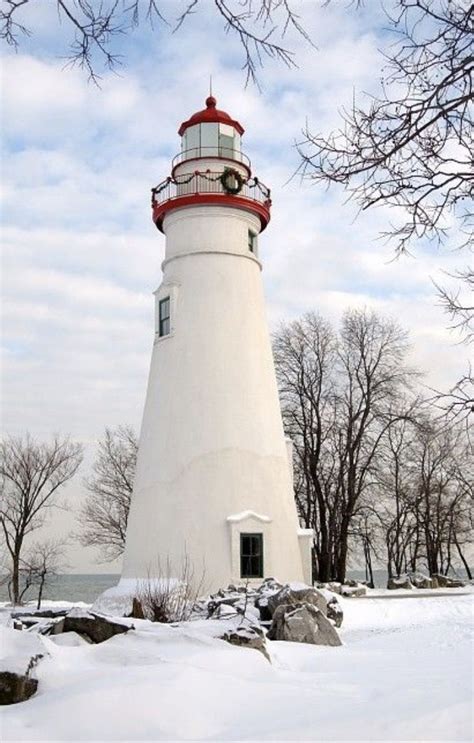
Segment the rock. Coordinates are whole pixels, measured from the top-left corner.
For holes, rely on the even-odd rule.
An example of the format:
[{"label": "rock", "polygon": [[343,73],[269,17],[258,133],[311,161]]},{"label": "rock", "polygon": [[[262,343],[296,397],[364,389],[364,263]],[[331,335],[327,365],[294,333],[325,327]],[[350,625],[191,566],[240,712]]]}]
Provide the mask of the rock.
[{"label": "rock", "polygon": [[41,617],[37,617],[31,619],[24,617],[22,623],[25,629],[33,634],[36,633],[45,636],[62,633],[64,626],[64,618],[48,619]]},{"label": "rock", "polygon": [[232,606],[239,614],[247,619],[253,624],[259,625],[260,620],[260,614],[259,609],[255,605],[255,598],[251,597],[242,597],[239,602],[238,602]]},{"label": "rock", "polygon": [[209,618],[216,619],[227,619],[231,617],[237,617],[238,615],[237,609],[230,605],[223,603],[218,604]]},{"label": "rock", "polygon": [[343,612],[342,608],[335,596],[328,601],[327,606],[327,618],[334,623],[336,628],[341,627],[343,620]]},{"label": "rock", "polygon": [[267,635],[269,639],[313,644],[317,645],[338,646],[342,644],[335,628],[323,613],[313,604],[300,603],[302,604],[279,605],[276,609],[273,616],[271,627]]},{"label": "rock", "polygon": [[268,598],[268,608],[272,617],[277,608],[282,605],[289,605],[310,604],[316,607],[326,615],[327,611],[327,602],[325,597],[318,589],[302,584],[287,584],[282,589],[275,593],[271,594]]},{"label": "rock", "polygon": [[29,611],[25,610],[12,612],[11,616],[14,618],[18,618],[22,620],[38,618],[49,618],[51,619],[64,617],[68,611],[65,609],[49,609],[47,610],[41,610]]},{"label": "rock", "polygon": [[224,633],[220,639],[222,639],[231,644],[252,649],[255,649],[261,652],[270,663],[271,661],[266,645],[265,637],[263,631],[258,627],[250,625],[241,625],[243,626],[236,627]]},{"label": "rock", "polygon": [[410,581],[415,588],[422,589],[429,589],[433,587],[431,578],[421,573],[410,573],[409,576]]},{"label": "rock", "polygon": [[38,684],[37,680],[26,675],[22,675],[4,670],[0,670],[0,705],[4,705],[13,704],[25,701],[31,697],[36,692]]},{"label": "rock", "polygon": [[33,656],[18,656],[4,657],[0,662],[0,705],[5,705],[14,704],[25,701],[31,697],[36,691],[38,686],[38,681],[31,676],[31,672],[43,655],[41,652]]},{"label": "rock", "polygon": [[271,577],[265,579],[257,590],[258,590],[258,593],[275,593],[283,588],[283,584]]},{"label": "rock", "polygon": [[334,582],[329,582],[327,585],[327,589],[332,592],[336,594],[341,595],[341,583],[332,581]]},{"label": "rock", "polygon": [[224,605],[232,606],[241,601],[242,597],[241,593],[236,593],[235,595],[217,598],[211,598],[207,603],[208,617],[214,616],[216,611],[219,606]]},{"label": "rock", "polygon": [[103,616],[90,612],[72,609],[64,618],[63,632],[74,632],[87,637],[94,643],[100,643],[105,641],[118,634],[125,633],[131,629],[134,629],[133,625],[128,625],[124,623],[120,623]]},{"label": "rock", "polygon": [[268,596],[264,595],[259,595],[255,601],[255,606],[258,610],[260,615],[260,621],[265,622],[270,622],[272,618],[272,615],[268,606]]},{"label": "rock", "polygon": [[436,580],[440,588],[452,588],[465,587],[466,583],[460,579],[440,574],[433,574],[431,578]]},{"label": "rock", "polygon": [[394,577],[388,579],[387,585],[387,589],[393,590],[402,589],[413,589],[413,586],[408,575],[404,575],[400,576]]},{"label": "rock", "polygon": [[355,586],[345,584],[341,586],[341,595],[347,598],[356,598],[361,597],[366,595],[367,591],[366,587],[360,584]]}]

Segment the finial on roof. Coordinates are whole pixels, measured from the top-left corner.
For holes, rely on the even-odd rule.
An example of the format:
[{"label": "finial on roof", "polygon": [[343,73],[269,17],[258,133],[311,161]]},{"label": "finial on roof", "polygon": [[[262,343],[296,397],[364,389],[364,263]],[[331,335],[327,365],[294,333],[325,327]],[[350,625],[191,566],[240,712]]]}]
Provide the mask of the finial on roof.
[{"label": "finial on roof", "polygon": [[206,99],[206,106],[208,109],[212,108],[216,108],[216,102],[217,104],[216,98],[211,95]]}]

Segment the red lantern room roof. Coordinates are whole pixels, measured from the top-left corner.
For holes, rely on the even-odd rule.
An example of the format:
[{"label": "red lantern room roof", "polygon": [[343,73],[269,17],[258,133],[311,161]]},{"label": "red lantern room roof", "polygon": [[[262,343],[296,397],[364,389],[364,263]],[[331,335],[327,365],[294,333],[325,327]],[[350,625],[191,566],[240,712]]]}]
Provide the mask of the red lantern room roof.
[{"label": "red lantern room roof", "polygon": [[223,123],[232,126],[238,131],[241,136],[245,131],[239,122],[231,118],[229,114],[216,108],[217,101],[213,96],[209,96],[206,100],[206,108],[194,114],[186,121],[182,123],[178,131],[178,135],[182,136],[188,127],[190,127],[200,123]]}]

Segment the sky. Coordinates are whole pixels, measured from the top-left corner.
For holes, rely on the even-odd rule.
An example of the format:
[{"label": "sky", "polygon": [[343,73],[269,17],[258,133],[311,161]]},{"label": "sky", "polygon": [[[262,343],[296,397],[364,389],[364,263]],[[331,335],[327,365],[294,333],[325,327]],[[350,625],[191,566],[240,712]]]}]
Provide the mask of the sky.
[{"label": "sky", "polygon": [[424,385],[441,389],[450,388],[465,367],[466,350],[446,327],[447,319],[438,305],[433,281],[449,285],[448,273],[460,264],[457,252],[421,244],[412,255],[395,261],[393,245],[387,245],[379,236],[393,218],[385,208],[358,216],[356,208],[338,188],[329,190],[293,175],[300,164],[295,142],[301,141],[303,128],[327,132],[339,125],[341,108],[351,105],[352,97],[377,91],[383,64],[380,50],[389,42],[378,0],[370,0],[360,12],[337,0],[326,8],[312,0],[292,2],[315,46],[290,32],[282,43],[295,51],[295,69],[268,59],[259,73],[260,88],[245,84],[242,49],[237,39],[226,32],[211,0],[204,0],[175,34],[171,30],[185,3],[180,0],[164,0],[160,4],[171,25],[143,25],[116,40],[114,47],[125,63],[114,72],[101,69],[100,87],[95,86],[81,69],[64,66],[71,32],[51,1],[24,7],[23,21],[31,26],[32,36],[22,38],[17,52],[3,45],[1,90],[2,108],[2,427],[7,433],[21,435],[27,431],[43,441],[57,431],[85,444],[85,458],[81,470],[60,498],[67,508],[54,512],[41,535],[68,535],[67,564],[71,572],[118,572],[121,564],[98,564],[95,550],[82,548],[70,534],[78,531],[77,514],[97,443],[106,428],[128,423],[139,430],[154,331],[152,292],[159,286],[165,239],[150,220],[150,188],[169,175],[171,159],[181,148],[177,131],[181,122],[204,106],[211,74],[217,104],[245,127],[242,149],[252,160],[254,174],[272,189],[272,221],[259,242],[270,327],[314,309],[336,323],[347,307],[366,307],[395,318],[409,332],[412,346],[410,361],[425,373]]}]

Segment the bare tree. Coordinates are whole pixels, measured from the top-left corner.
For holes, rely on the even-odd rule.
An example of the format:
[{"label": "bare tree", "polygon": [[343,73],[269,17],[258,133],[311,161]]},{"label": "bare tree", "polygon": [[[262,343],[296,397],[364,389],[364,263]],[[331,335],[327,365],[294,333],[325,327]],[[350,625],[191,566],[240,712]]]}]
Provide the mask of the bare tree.
[{"label": "bare tree", "polygon": [[11,559],[12,598],[15,603],[19,603],[21,556],[26,536],[42,525],[48,511],[52,506],[57,505],[54,497],[57,491],[74,476],[82,460],[82,445],[54,436],[50,443],[38,443],[27,433],[24,438],[16,437],[8,437],[0,444],[0,473],[2,480],[2,487],[0,507],[0,522],[7,550]]},{"label": "bare tree", "polygon": [[[88,0],[49,0],[48,4],[56,6],[58,19],[69,35],[69,53],[66,58],[71,66],[77,65],[85,69],[92,80],[96,82],[100,79],[97,69],[101,63],[105,68],[114,69],[122,63],[122,57],[114,51],[114,40],[130,32],[144,22],[155,28],[155,24],[176,31],[197,12],[209,6],[201,0],[185,0],[176,18],[169,20],[165,17],[162,0],[107,0],[95,3]],[[225,32],[233,34],[238,38],[244,53],[244,69],[248,81],[257,82],[257,69],[262,66],[265,57],[275,59],[289,67],[294,66],[293,53],[275,40],[278,29],[282,38],[291,27],[310,43],[309,37],[300,22],[291,0],[213,0],[214,10],[223,21]],[[33,32],[30,10],[33,4],[32,0],[4,0],[4,8],[0,13],[1,35],[11,47],[17,48],[22,36],[30,36]]]},{"label": "bare tree", "polygon": [[38,592],[37,599],[37,609],[40,609],[45,586],[66,567],[64,556],[65,542],[61,540],[56,540],[50,539],[33,545],[21,566],[21,577],[25,576],[26,589],[22,590],[21,598],[28,589],[32,587],[37,587]]},{"label": "bare tree", "polygon": [[392,227],[389,234],[396,239],[397,249],[401,252],[418,237],[444,239],[453,216],[458,216],[461,227],[468,229],[472,219],[472,154],[474,141],[471,103],[473,99],[472,79],[474,57],[472,53],[474,9],[470,2],[445,0],[394,0],[386,6],[393,42],[384,54],[385,64],[379,97],[369,96],[366,103],[353,103],[352,109],[343,111],[341,128],[327,136],[306,131],[306,137],[300,148],[303,170],[308,177],[318,182],[342,184],[363,210],[379,205],[395,207],[402,217],[401,223]]},{"label": "bare tree", "polygon": [[[383,73],[378,95],[355,99],[350,110],[343,109],[341,126],[330,134],[314,133],[307,127],[299,148],[302,172],[309,179],[329,185],[336,183],[343,186],[362,211],[378,206],[389,206],[397,217],[384,236],[395,240],[397,254],[409,249],[420,239],[429,239],[440,245],[450,233],[460,230],[459,247],[472,247],[473,210],[472,205],[473,184],[472,153],[474,149],[473,90],[474,5],[466,0],[392,0],[383,5],[388,21]],[[458,289],[452,290],[437,285],[439,300],[449,317],[451,327],[461,331],[466,339],[472,339],[474,308],[470,295],[474,284],[474,270],[467,266],[453,273],[458,282]],[[466,374],[451,393],[437,393],[436,403],[467,419],[473,408],[474,382],[472,375]]]},{"label": "bare tree", "polygon": [[82,531],[78,538],[84,546],[100,547],[101,557],[104,561],[113,560],[124,552],[126,529],[135,473],[138,444],[135,433],[130,426],[119,426],[115,430],[106,429],[104,439],[99,442],[97,458],[93,466],[93,475],[84,481],[89,494],[84,504],[81,508],[78,520]]},{"label": "bare tree", "polygon": [[328,581],[331,576],[331,556],[333,551],[331,522],[333,524],[332,503],[327,492],[327,478],[331,473],[323,470],[322,461],[327,451],[327,442],[334,424],[334,409],[332,387],[334,380],[333,373],[336,362],[337,346],[336,336],[330,325],[318,315],[311,313],[299,320],[281,325],[274,337],[274,355],[286,432],[292,438],[295,448],[295,496],[300,518],[305,527],[314,529],[315,534],[313,570],[320,580]]},{"label": "bare tree", "polygon": [[[383,443],[376,480],[377,484],[378,504],[372,510],[385,544],[388,578],[397,577],[408,570],[408,562],[411,557],[411,569],[415,571],[420,547],[419,525],[415,517],[414,501],[415,497],[414,491],[416,478],[412,454],[416,435],[415,421],[407,418],[398,422],[390,428]],[[416,417],[412,409],[412,418]]]},{"label": "bare tree", "polygon": [[474,473],[462,430],[449,429],[426,417],[418,426],[417,446],[414,452],[417,469],[417,516],[422,532],[426,563],[430,574],[442,573],[447,574],[453,566],[453,552],[454,548],[469,573],[469,568],[461,546],[472,541],[472,504],[474,496]]},{"label": "bare tree", "polygon": [[406,334],[393,322],[369,312],[353,310],[345,314],[338,338],[326,322],[314,315],[307,315],[301,320],[282,326],[275,338],[275,360],[281,395],[284,424],[295,445],[295,496],[302,523],[315,530],[314,561],[315,577],[323,581],[333,579],[344,580],[350,540],[355,519],[360,516],[366,496],[373,484],[382,443],[392,425],[410,413],[398,406],[413,373],[403,363],[407,345]]}]

